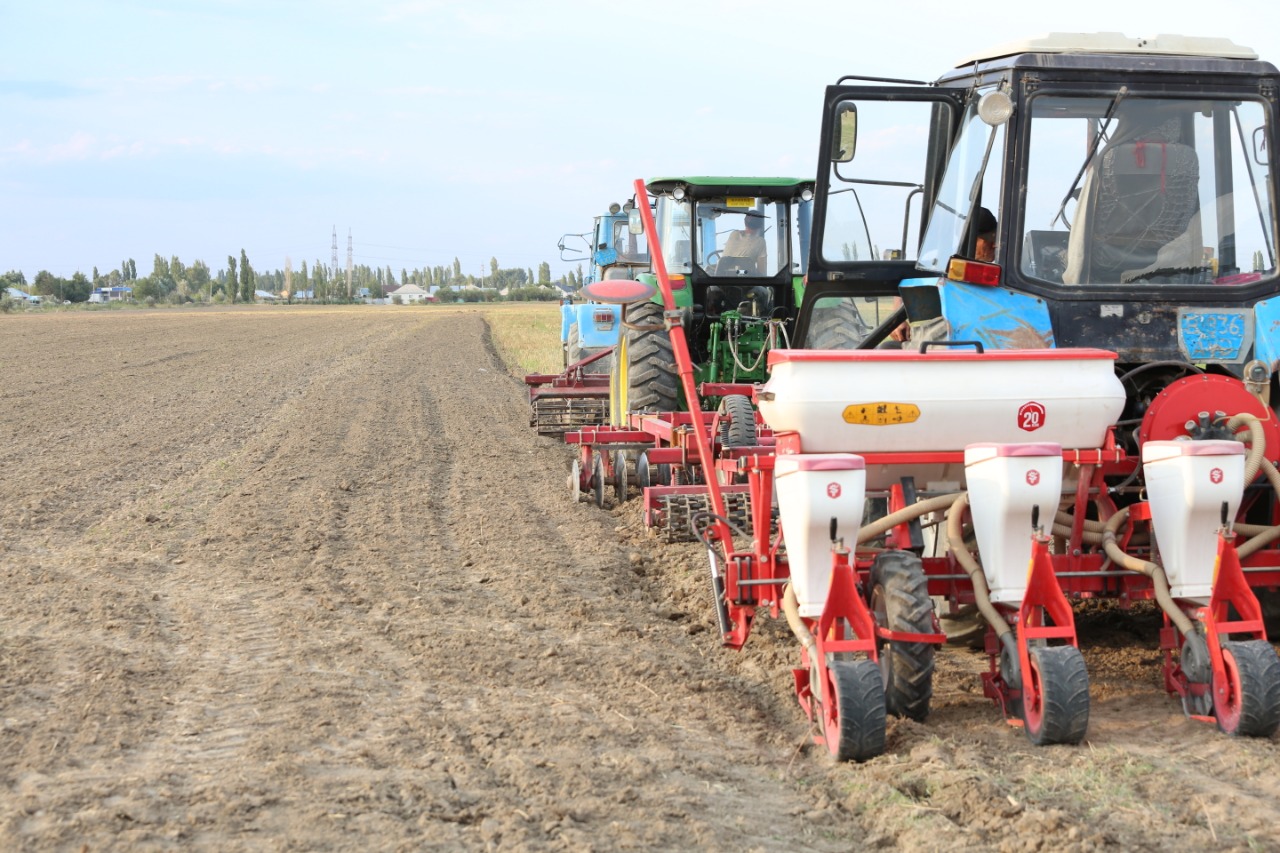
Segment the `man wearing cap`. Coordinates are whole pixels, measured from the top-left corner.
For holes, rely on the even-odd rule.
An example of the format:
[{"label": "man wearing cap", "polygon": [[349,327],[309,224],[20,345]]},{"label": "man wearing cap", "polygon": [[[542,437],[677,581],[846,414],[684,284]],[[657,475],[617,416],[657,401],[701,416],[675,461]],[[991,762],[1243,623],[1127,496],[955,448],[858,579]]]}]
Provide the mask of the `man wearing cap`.
[{"label": "man wearing cap", "polygon": [[763,236],[764,216],[755,212],[746,214],[744,229],[732,231],[721,253],[721,258],[740,258],[754,261],[756,268],[753,274],[760,275],[767,274],[767,256],[765,240]]}]

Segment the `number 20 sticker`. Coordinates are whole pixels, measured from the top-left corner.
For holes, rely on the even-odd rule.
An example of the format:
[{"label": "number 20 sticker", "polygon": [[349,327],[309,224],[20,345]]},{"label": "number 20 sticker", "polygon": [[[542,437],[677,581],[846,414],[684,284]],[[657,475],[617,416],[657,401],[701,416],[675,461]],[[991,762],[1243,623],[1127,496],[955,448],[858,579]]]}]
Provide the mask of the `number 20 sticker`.
[{"label": "number 20 sticker", "polygon": [[1038,429],[1045,425],[1046,417],[1046,410],[1044,405],[1037,402],[1027,402],[1018,409],[1018,427],[1024,431],[1030,432]]}]

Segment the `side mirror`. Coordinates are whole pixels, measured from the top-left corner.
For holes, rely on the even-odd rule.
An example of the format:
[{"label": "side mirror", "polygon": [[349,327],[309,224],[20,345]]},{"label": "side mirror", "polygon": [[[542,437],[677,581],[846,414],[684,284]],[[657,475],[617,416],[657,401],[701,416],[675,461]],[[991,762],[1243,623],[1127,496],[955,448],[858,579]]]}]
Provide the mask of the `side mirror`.
[{"label": "side mirror", "polygon": [[638,209],[633,208],[628,211],[628,233],[635,235],[639,235],[644,233],[644,226],[641,214]]},{"label": "side mirror", "polygon": [[831,161],[838,163],[844,163],[849,162],[853,159],[856,147],[857,129],[857,105],[852,102],[843,102],[837,106],[833,126],[833,137],[831,141]]}]

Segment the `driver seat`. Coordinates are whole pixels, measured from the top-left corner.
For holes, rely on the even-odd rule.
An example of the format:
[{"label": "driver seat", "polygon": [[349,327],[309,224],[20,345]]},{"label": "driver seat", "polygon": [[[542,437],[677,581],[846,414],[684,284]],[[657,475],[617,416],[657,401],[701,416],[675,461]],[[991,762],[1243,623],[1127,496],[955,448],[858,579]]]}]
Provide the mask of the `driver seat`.
[{"label": "driver seat", "polygon": [[[1180,143],[1135,141],[1115,144],[1101,154],[1090,188],[1093,203],[1083,235],[1088,235],[1088,246],[1070,248],[1085,255],[1081,268],[1086,272],[1081,283],[1126,282],[1159,269],[1200,268],[1203,264],[1199,224],[1198,161],[1194,148]],[[1074,227],[1070,237],[1078,237]]]}]

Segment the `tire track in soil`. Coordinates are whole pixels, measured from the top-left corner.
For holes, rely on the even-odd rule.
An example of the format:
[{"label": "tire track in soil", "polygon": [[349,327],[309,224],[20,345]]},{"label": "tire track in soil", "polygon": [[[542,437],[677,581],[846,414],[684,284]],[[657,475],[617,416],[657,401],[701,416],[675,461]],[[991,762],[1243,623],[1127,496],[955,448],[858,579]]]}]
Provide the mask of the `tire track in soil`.
[{"label": "tire track in soil", "polygon": [[[141,443],[165,448],[165,459],[93,447],[70,482],[75,500],[44,499],[45,545],[24,534],[15,549],[28,562],[42,547],[65,562],[110,566],[71,590],[73,571],[46,572],[47,601],[62,629],[30,613],[31,638],[4,636],[20,658],[82,618],[97,662],[92,673],[29,658],[24,677],[61,679],[54,708],[37,718],[35,697],[0,712],[25,714],[22,731],[38,742],[89,744],[72,763],[32,749],[4,777],[14,794],[0,832],[15,847],[89,841],[93,846],[255,848],[269,838],[305,849],[392,847],[590,849],[607,837],[614,848],[792,847],[798,837],[817,850],[847,847],[848,831],[808,824],[814,798],[780,781],[795,734],[779,736],[768,692],[723,670],[654,600],[642,556],[618,542],[611,515],[564,499],[566,449],[528,430],[522,386],[504,373],[476,316],[403,312],[283,323],[276,336],[284,354],[272,382],[252,376],[229,392],[217,374],[209,397],[187,392],[192,383],[163,352],[208,348],[220,362],[261,344],[226,318],[195,323],[219,332],[215,345],[186,329],[155,336],[146,391],[112,380],[123,396],[111,415]],[[91,724],[63,706],[91,678],[101,677],[103,714]],[[66,599],[89,590],[106,603],[79,615]],[[124,486],[110,499],[79,484],[106,476]],[[159,413],[145,405],[151,397],[172,398],[172,411]],[[130,626],[125,638],[103,632],[102,619]],[[75,533],[87,514],[97,520],[86,538]],[[66,475],[66,460],[45,460]]]},{"label": "tire track in soil", "polygon": [[[38,451],[6,457],[0,497],[0,846],[9,849],[368,849],[676,849],[831,850],[862,846],[925,850],[1270,849],[1278,808],[1276,740],[1231,740],[1186,719],[1160,691],[1152,622],[1083,623],[1094,698],[1086,745],[1033,750],[981,695],[982,658],[949,648],[940,656],[933,713],[925,724],[891,721],[887,754],[863,765],[834,766],[809,746],[788,678],[797,650],[784,625],[762,618],[742,654],[719,650],[706,600],[705,558],[695,546],[661,544],[644,532],[635,503],[603,511],[566,501],[567,448],[528,429],[522,384],[504,373],[478,317],[464,310],[395,311],[166,312],[14,323],[18,363],[46,363],[66,380],[52,397],[35,376],[13,375],[0,431],[44,418],[77,437],[96,421],[118,425],[119,434],[86,433],[79,452]],[[104,359],[145,338],[150,364],[130,378],[87,368],[76,351]],[[183,352],[209,353],[194,374]]]}]

